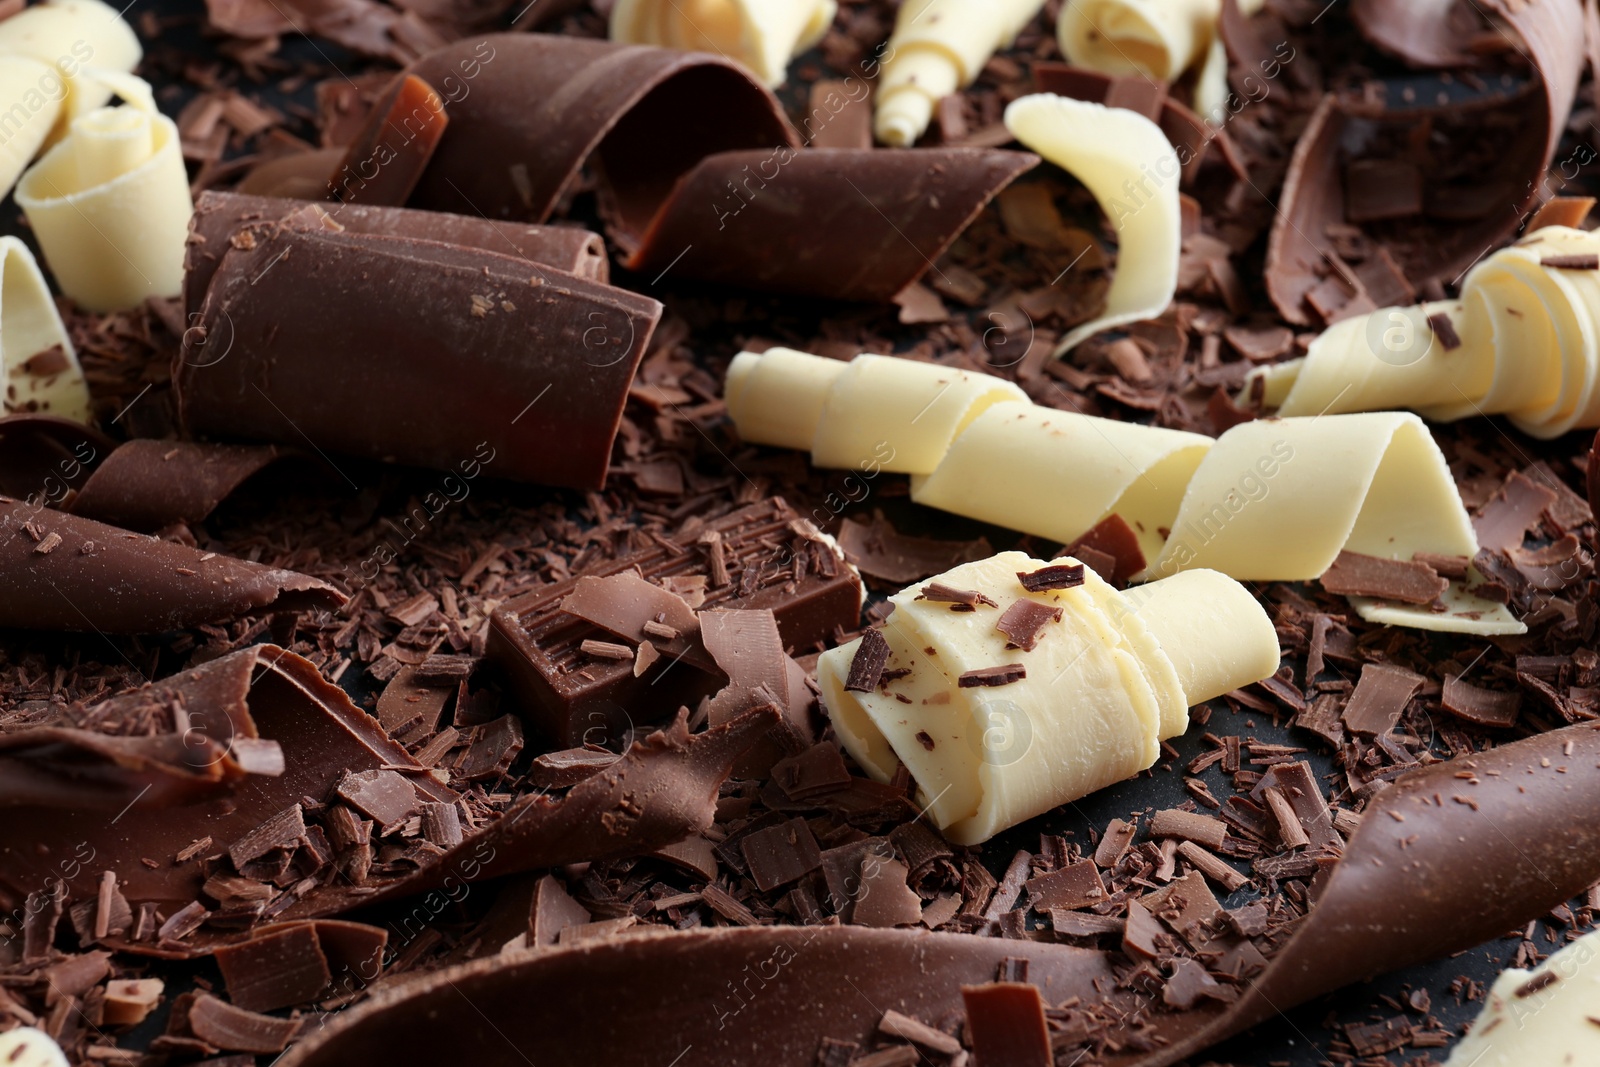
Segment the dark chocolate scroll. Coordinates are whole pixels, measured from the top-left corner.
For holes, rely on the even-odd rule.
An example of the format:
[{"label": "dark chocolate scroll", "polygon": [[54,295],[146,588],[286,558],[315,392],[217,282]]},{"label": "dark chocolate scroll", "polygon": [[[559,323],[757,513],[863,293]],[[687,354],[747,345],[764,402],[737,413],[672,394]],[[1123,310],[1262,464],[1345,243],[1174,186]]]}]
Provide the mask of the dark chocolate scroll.
[{"label": "dark chocolate scroll", "polygon": [[[449,1055],[486,1065],[615,1063],[621,1065],[661,1063],[811,1067],[823,1038],[864,1043],[891,1009],[937,1024],[962,1010],[961,986],[992,981],[1006,957],[1027,959],[1027,975],[1049,1004],[1114,999],[1127,1008],[1128,990],[1116,990],[1107,953],[1027,940],[824,926],[733,929],[610,939],[577,947],[495,957],[453,967],[378,994],[308,1036],[282,1059],[282,1067],[325,1067],[363,1056],[405,1067]],[[1167,1067],[1290,1007],[1354,981],[1466,948],[1539,917],[1600,878],[1600,830],[1589,816],[1600,802],[1600,731],[1583,724],[1437,764],[1405,776],[1375,798],[1317,902],[1264,972],[1230,1005],[1186,1012],[1144,1011],[1140,1046],[1099,1060],[1115,1067]],[[629,1027],[612,1026],[618,1003],[629,1005]]]}]

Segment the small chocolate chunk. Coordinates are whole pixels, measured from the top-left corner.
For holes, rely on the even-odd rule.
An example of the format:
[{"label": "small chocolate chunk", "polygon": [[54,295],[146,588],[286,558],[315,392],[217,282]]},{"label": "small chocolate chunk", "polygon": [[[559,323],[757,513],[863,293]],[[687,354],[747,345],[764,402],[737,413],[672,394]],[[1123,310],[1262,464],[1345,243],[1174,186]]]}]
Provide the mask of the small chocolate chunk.
[{"label": "small chocolate chunk", "polygon": [[1103,881],[1093,861],[1084,860],[1056,871],[1033,878],[1023,884],[1029,896],[1029,907],[1039,911],[1068,910],[1087,907],[1105,900],[1107,895]]},{"label": "small chocolate chunk", "polygon": [[1435,337],[1446,351],[1451,351],[1461,346],[1461,339],[1455,328],[1452,320],[1447,314],[1440,312],[1428,316],[1426,320]]},{"label": "small chocolate chunk", "polygon": [[1423,683],[1424,679],[1411,671],[1386,664],[1368,664],[1363,667],[1360,678],[1343,713],[1343,722],[1352,732],[1370,735],[1382,734],[1393,728],[1407,704]]},{"label": "small chocolate chunk", "polygon": [[200,993],[188,1007],[187,1023],[194,1036],[218,1049],[268,1054],[282,1052],[300,1029],[300,1019],[286,1020],[245,1010],[225,1002],[207,993]]},{"label": "small chocolate chunk", "polygon": [[1007,664],[970,670],[963,673],[957,679],[958,688],[995,687],[1011,684],[1026,677],[1026,670],[1023,664]]},{"label": "small chocolate chunk", "polygon": [[763,893],[788,884],[821,867],[821,853],[809,826],[804,819],[796,818],[745,837],[739,842],[752,879]]},{"label": "small chocolate chunk", "polygon": [[275,849],[289,849],[295,847],[305,835],[306,830],[301,806],[297,804],[279,812],[233,844],[229,849],[229,856],[236,868],[241,868],[249,862]]},{"label": "small chocolate chunk", "polygon": [[1600,270],[1600,254],[1582,254],[1550,255],[1540,257],[1541,266],[1554,269],[1587,270]]},{"label": "small chocolate chunk", "polygon": [[1155,813],[1150,824],[1151,836],[1157,838],[1171,837],[1195,842],[1214,849],[1222,847],[1226,838],[1226,824],[1219,820],[1202,814],[1175,809],[1166,809]]},{"label": "small chocolate chunk", "polygon": [[879,629],[869,629],[864,631],[850,666],[844,688],[849,691],[868,692],[875,690],[880,683],[884,668],[890,655],[890,647]]},{"label": "small chocolate chunk", "polygon": [[1052,564],[1031,572],[1017,572],[1017,576],[1024,589],[1030,592],[1039,592],[1049,590],[1071,588],[1084,584],[1084,564],[1077,564]]},{"label": "small chocolate chunk", "polygon": [[[1137,534],[1121,515],[1112,512],[1070,545],[1061,550],[1062,555],[1075,557],[1092,566],[1107,581],[1119,586],[1124,585],[1146,567],[1146,560]],[[1090,560],[1089,551],[1111,558],[1111,573],[1105,573]]]},{"label": "small chocolate chunk", "polygon": [[1060,622],[1064,611],[1058,607],[1051,607],[1025,598],[1015,601],[998,619],[994,628],[1008,637],[1009,644],[1025,651],[1031,651],[1036,647],[1045,627],[1052,622]]},{"label": "small chocolate chunk", "polygon": [[1502,728],[1514,725],[1519,715],[1522,699],[1521,693],[1496,691],[1472,685],[1461,680],[1460,675],[1449,675],[1445,680],[1441,697],[1442,707],[1458,717],[1481,726]]},{"label": "small chocolate chunk", "polygon": [[408,779],[395,771],[378,769],[356,772],[346,775],[335,788],[336,795],[378,824],[383,834],[390,833],[419,809],[417,791]]},{"label": "small chocolate chunk", "polygon": [[948,603],[972,610],[979,605],[992,607],[997,606],[996,602],[987,596],[977,591],[960,589],[938,582],[930,582],[923,589],[917,598],[935,602]]},{"label": "small chocolate chunk", "polygon": [[967,1032],[979,1063],[986,1064],[1004,1064],[1008,1067],[1050,1067],[1054,1062],[1050,1030],[1046,1019],[1044,1001],[1037,986],[1023,982],[995,982],[977,986],[963,986],[961,992],[967,1016]]},{"label": "small chocolate chunk", "polygon": [[1333,563],[1319,579],[1326,591],[1342,595],[1370,597],[1416,604],[1429,604],[1448,589],[1449,582],[1438,575],[1427,563],[1417,560],[1393,560],[1341,550]]}]

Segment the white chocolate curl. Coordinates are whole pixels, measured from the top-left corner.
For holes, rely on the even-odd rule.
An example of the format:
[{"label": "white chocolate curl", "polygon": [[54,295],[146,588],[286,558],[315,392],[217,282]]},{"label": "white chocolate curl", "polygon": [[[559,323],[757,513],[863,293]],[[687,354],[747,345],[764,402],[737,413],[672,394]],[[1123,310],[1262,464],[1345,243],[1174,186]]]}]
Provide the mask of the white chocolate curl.
[{"label": "white chocolate curl", "polygon": [[819,41],[832,23],[837,8],[835,0],[617,0],[610,17],[610,37],[614,41],[720,54],[744,64],[772,89],[784,84],[790,59]]},{"label": "white chocolate curl", "polygon": [[[1047,565],[1018,551],[954,568],[932,580],[986,595],[997,605],[955,612],[950,604],[918,598],[926,583],[911,586],[890,599],[896,608],[882,630],[891,650],[886,670],[900,673],[868,693],[843,688],[860,640],[823,653],[816,669],[823,700],[843,747],[876,779],[887,782],[904,762],[934,823],[955,843],[974,845],[1026,819],[1139,773],[1160,757],[1160,741],[1185,732],[1188,707],[1273,674],[1280,663],[1277,636],[1264,610],[1240,584],[1214,571],[1194,570],[1123,595],[1086,569],[1083,586],[1029,593],[1016,576]],[[1005,610],[1024,598],[1063,612],[1060,620],[1045,623],[1031,652],[1011,647],[995,625]],[[961,688],[956,681],[964,671],[1021,663],[1027,676],[1004,686]]]},{"label": "white chocolate curl", "polygon": [[1114,326],[1154,318],[1164,310],[1176,292],[1182,233],[1179,181],[1181,169],[1175,150],[1157,125],[1133,111],[1046,94],[1037,94],[1016,99],[1005,111],[1005,126],[1027,147],[1074,176],[1090,190],[1116,231],[1118,243],[1117,266],[1107,293],[1104,314],[1069,331],[1056,348],[1058,356],[1094,334]]},{"label": "white chocolate curl", "polygon": [[[1543,265],[1547,258],[1600,256],[1600,234],[1553,225],[1538,230],[1478,263],[1464,278],[1460,299],[1404,308],[1387,308],[1332,324],[1313,342],[1304,358],[1256,370],[1245,390],[1264,389],[1263,402],[1287,415],[1405,408],[1441,422],[1479,415],[1505,414],[1521,430],[1537,438],[1555,438],[1573,429],[1600,427],[1600,270]],[[1428,321],[1437,315],[1446,317],[1460,344],[1450,349]]]},{"label": "white chocolate curl", "polygon": [[23,1026],[0,1034],[0,1062],[10,1067],[69,1067],[69,1062],[61,1049],[49,1035],[36,1028]]},{"label": "white chocolate curl", "polygon": [[896,147],[909,147],[928,129],[938,101],[971,84],[996,51],[1008,46],[1043,6],[1043,0],[907,0],[901,6],[885,54],[875,100],[874,133],[881,142]]},{"label": "white chocolate curl", "polygon": [[[729,415],[746,441],[810,450],[817,466],[910,472],[913,501],[1062,543],[1071,543],[1113,514],[1131,526],[1150,565],[1139,577],[1147,580],[1205,567],[1242,580],[1296,581],[1316,579],[1345,551],[1406,561],[1420,553],[1473,557],[1477,550],[1476,536],[1444,459],[1420,418],[1404,412],[1266,420],[1241,424],[1218,438],[1103,419],[1034,405],[1000,378],[890,357],[862,356],[848,364],[786,349],[740,354],[730,368],[726,390]],[[1473,594],[1481,579],[1473,571],[1444,594],[1445,612],[1353,597],[1355,609],[1368,620],[1416,628],[1485,634],[1521,633],[1525,627],[1502,605]]]},{"label": "white chocolate curl", "polygon": [[90,399],[85,379],[70,340],[45,281],[28,247],[15,237],[0,237],[0,371],[0,391],[4,391],[0,407],[4,413],[37,412],[88,423],[90,414]]},{"label": "white chocolate curl", "polygon": [[59,92],[60,80],[48,64],[24,56],[0,54],[0,198],[8,195],[16,180],[42,147],[62,111],[64,96],[50,94],[53,86]]},{"label": "white chocolate curl", "polygon": [[[1226,57],[1216,30],[1221,11],[1221,0],[1069,0],[1058,19],[1057,34],[1062,52],[1071,64],[1113,76],[1139,75],[1171,85],[1190,71],[1199,71],[1194,98],[1195,110],[1202,115],[1212,115],[1226,96]],[[1261,8],[1264,0],[1239,0],[1242,13],[1249,16]]]},{"label": "white chocolate curl", "polygon": [[23,175],[15,193],[62,291],[86,309],[102,312],[133,307],[148,297],[174,297],[181,291],[185,242],[192,201],[175,124],[157,111],[147,84],[131,76],[107,76],[126,106],[99,108],[73,120],[69,135]]},{"label": "white chocolate curl", "polygon": [[1560,1067],[1600,1063],[1600,1025],[1595,1024],[1600,997],[1600,933],[1590,932],[1560,950],[1531,971],[1511,967],[1501,973],[1491,988],[1485,1005],[1467,1035],[1454,1048],[1444,1067]]},{"label": "white chocolate curl", "polygon": [[[0,57],[25,56],[53,67],[41,84],[35,83],[42,96],[52,99],[58,110],[55,116],[45,121],[51,142],[65,135],[70,120],[106,103],[113,91],[97,74],[102,71],[132,73],[143,56],[135,31],[120,16],[118,10],[98,0],[46,0],[0,22]],[[39,120],[37,101],[27,101],[31,122]],[[0,97],[9,108],[17,98]],[[0,66],[9,65],[9,58],[0,58]]]}]

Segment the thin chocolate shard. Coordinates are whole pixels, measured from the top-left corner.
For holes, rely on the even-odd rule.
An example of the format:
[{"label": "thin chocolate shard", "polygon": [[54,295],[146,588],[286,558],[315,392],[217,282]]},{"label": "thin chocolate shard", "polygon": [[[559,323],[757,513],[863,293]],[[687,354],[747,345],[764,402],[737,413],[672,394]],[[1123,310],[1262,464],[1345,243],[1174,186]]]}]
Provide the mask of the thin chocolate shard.
[{"label": "thin chocolate shard", "polygon": [[1153,838],[1169,837],[1196,842],[1214,849],[1222,847],[1226,836],[1226,824],[1217,819],[1202,814],[1174,809],[1165,809],[1154,814],[1148,830]]},{"label": "thin chocolate shard", "polygon": [[[683,176],[626,262],[630,269],[652,276],[669,269],[675,277],[801,296],[867,302],[889,302],[923,275],[996,194],[1040,160],[1030,153],[986,148],[926,148],[913,153],[862,149],[774,149],[770,144],[756,149],[720,153],[701,160]],[[761,189],[781,176],[783,197],[761,194]],[[773,257],[768,250],[781,247],[787,254]]]},{"label": "thin chocolate shard", "polygon": [[[681,705],[693,705],[719,688],[721,675],[693,669],[693,661],[673,665],[671,658],[641,678],[634,675],[631,662],[593,660],[580,654],[582,640],[603,637],[608,632],[561,609],[584,576],[536,589],[506,602],[492,614],[486,658],[504,672],[528,722],[558,745],[575,746],[587,743],[615,746],[642,708],[660,708],[663,713]],[[703,605],[708,608],[772,609],[784,647],[803,648],[831,638],[836,629],[853,630],[858,626],[862,592],[858,576],[830,546],[796,533],[790,525],[798,516],[783,499],[775,497],[717,519],[707,527],[719,533],[729,566],[740,574],[740,582],[708,590]],[[705,553],[669,542],[596,565],[588,574],[602,577],[637,569],[650,583],[705,582]],[[796,562],[805,559],[804,574],[796,578]]]},{"label": "thin chocolate shard", "polygon": [[335,795],[355,809],[373,820],[384,835],[391,833],[408,817],[418,810],[419,799],[413,783],[395,771],[378,769],[353,772],[342,778],[335,788]]},{"label": "thin chocolate shard", "polygon": [[[693,663],[710,668],[712,662],[698,643],[699,621],[693,609],[677,594],[644,578],[632,569],[605,576],[580,576],[570,594],[561,601],[560,610],[585,620],[611,633],[637,643],[652,639],[662,653],[672,658],[690,656]],[[669,639],[664,636],[662,627],[668,628],[677,635]]]},{"label": "thin chocolate shard", "polygon": [[840,525],[838,543],[847,556],[864,574],[901,586],[941,573],[961,564],[989,557],[993,551],[987,540],[981,537],[970,543],[909,536],[899,533],[880,511],[869,521],[847,517]]},{"label": "thin chocolate shard", "polygon": [[970,609],[980,605],[992,607],[997,606],[995,601],[978,591],[959,589],[940,582],[929,582],[918,595],[918,598],[935,602],[948,603]]},{"label": "thin chocolate shard", "polygon": [[[323,995],[332,980],[333,972],[321,946],[314,923],[301,923],[262,932],[239,944],[219,948],[214,954],[232,1004],[248,1011],[269,1011],[307,1002]],[[386,940],[386,931],[378,930]]]},{"label": "thin chocolate shard", "polygon": [[306,834],[301,805],[294,804],[271,816],[244,835],[228,848],[229,857],[237,868],[242,868],[248,863],[272,851],[297,847]]},{"label": "thin chocolate shard", "polygon": [[1137,534],[1119,514],[1111,513],[1059,553],[1066,556],[1078,556],[1093,552],[1108,557],[1113,561],[1110,575],[1097,570],[1107,581],[1119,586],[1124,585],[1146,567],[1147,562],[1140,546]]},{"label": "thin chocolate shard", "polygon": [[1502,692],[1479,687],[1463,681],[1459,675],[1448,675],[1445,680],[1441,697],[1442,707],[1458,717],[1481,726],[1497,728],[1510,727],[1516,723],[1521,709],[1522,695],[1516,692]]},{"label": "thin chocolate shard", "polygon": [[1392,665],[1368,663],[1363,667],[1360,678],[1342,715],[1345,726],[1354,732],[1372,735],[1382,734],[1393,728],[1411,698],[1423,684],[1424,678],[1410,671]]},{"label": "thin chocolate shard", "polygon": [[194,1036],[218,1049],[259,1053],[277,1053],[283,1051],[300,1030],[300,1020],[286,1020],[242,1009],[202,991],[187,1008],[187,1024]]},{"label": "thin chocolate shard", "polygon": [[1463,580],[1467,578],[1471,560],[1465,556],[1449,556],[1432,553],[1418,552],[1413,555],[1413,560],[1425,564],[1442,577],[1454,580]]},{"label": "thin chocolate shard", "polygon": [[852,660],[845,686],[846,691],[871,692],[878,687],[890,653],[888,642],[878,629],[869,629],[863,632],[861,641]]},{"label": "thin chocolate shard", "polygon": [[1541,205],[1528,224],[1525,232],[1529,234],[1549,226],[1580,228],[1595,205],[1595,198],[1575,196],[1556,196],[1547,200]]},{"label": "thin chocolate shard", "polygon": [[[388,235],[461,246],[510,256],[604,284],[609,278],[609,259],[600,236],[587,230],[565,226],[538,226],[488,220],[476,213],[458,214],[362,204],[319,206],[332,226],[349,233]],[[185,256],[184,307],[187,322],[193,323],[221,260],[236,240],[254,242],[269,238],[281,225],[292,206],[277,198],[207,190],[197,199]]]},{"label": "thin chocolate shard", "polygon": [[1028,907],[1040,911],[1069,910],[1088,907],[1106,900],[1107,892],[1094,861],[1084,860],[1052,872],[1029,879],[1024,885],[1029,897]]},{"label": "thin chocolate shard", "polygon": [[[1289,814],[1297,821],[1300,835],[1296,835],[1292,827],[1287,832],[1290,837],[1304,836],[1311,848],[1322,850],[1336,850],[1344,848],[1345,840],[1335,828],[1332,815],[1327,806],[1321,786],[1310,764],[1302,759],[1291,763],[1279,763],[1268,768],[1251,793],[1252,799],[1262,803],[1270,790],[1281,799]],[[1268,804],[1283,833],[1284,810],[1275,804]]]},{"label": "thin chocolate shard", "polygon": [[[0,602],[0,626],[112,633],[154,633],[270,612],[294,612],[338,607],[347,599],[329,584],[309,576],[194,549],[45,508],[0,497],[0,586],[7,590]],[[52,532],[60,538],[57,548],[47,553],[34,552],[36,545]]]},{"label": "thin chocolate shard", "polygon": [[1427,322],[1435,337],[1444,350],[1450,351],[1460,347],[1462,343],[1451,318],[1443,313],[1435,313],[1427,317]]},{"label": "thin chocolate shard", "polygon": [[375,103],[366,122],[350,142],[342,160],[328,180],[328,199],[340,202],[400,206],[405,203],[425,171],[450,121],[444,101],[432,85],[415,75],[401,75]]},{"label": "thin chocolate shard", "polygon": [[1553,269],[1578,270],[1600,270],[1600,255],[1592,254],[1576,254],[1572,255],[1552,255],[1542,256],[1540,260],[1541,266]]},{"label": "thin chocolate shard", "polygon": [[740,842],[740,848],[748,864],[752,880],[763,893],[794,881],[821,868],[821,853],[809,826],[804,819],[796,818],[746,836]]},{"label": "thin chocolate shard", "polygon": [[[486,470],[499,477],[586,489],[603,487],[629,386],[662,310],[654,300],[494,252],[404,238],[284,226],[243,248],[231,246],[222,258],[172,369],[180,416],[188,430],[288,443],[459,472],[471,479]],[[382,279],[382,284],[354,284],[361,278]]]},{"label": "thin chocolate shard", "polygon": [[1084,564],[1053,564],[1030,572],[1018,572],[1017,576],[1023,588],[1030,592],[1037,592],[1076,587],[1084,583]]},{"label": "thin chocolate shard", "polygon": [[1025,651],[1032,651],[1037,645],[1046,627],[1050,624],[1061,620],[1064,611],[1058,607],[1052,607],[1024,598],[1016,601],[1002,613],[994,628],[1006,636],[1009,644]]},{"label": "thin chocolate shard", "polygon": [[973,669],[958,675],[957,684],[959,688],[996,687],[1011,684],[1026,677],[1026,667],[1021,664],[1007,664]]},{"label": "thin chocolate shard", "polygon": [[1418,560],[1393,560],[1342,550],[1329,568],[1318,580],[1328,592],[1352,596],[1373,597],[1406,603],[1429,604],[1449,588],[1449,581],[1441,577],[1425,562]]},{"label": "thin chocolate shard", "polygon": [[[1504,245],[1540,198],[1545,169],[1559,145],[1584,64],[1583,5],[1495,0],[1483,5],[1485,14],[1507,24],[1538,73],[1531,86],[1512,81],[1510,94],[1492,87],[1477,91],[1461,80],[1451,84],[1458,93],[1466,89],[1475,109],[1496,105],[1507,117],[1487,167],[1472,168],[1468,181],[1449,173],[1424,172],[1424,213],[1362,230],[1368,241],[1388,252],[1414,286],[1451,282],[1486,249]],[[1348,201],[1340,172],[1350,154],[1340,149],[1358,129],[1385,128],[1386,136],[1368,139],[1379,147],[1401,140],[1408,128],[1445,138],[1437,159],[1458,159],[1469,139],[1480,154],[1491,124],[1481,120],[1440,128],[1441,116],[1460,113],[1466,99],[1424,105],[1395,93],[1392,101],[1356,93],[1326,93],[1297,142],[1284,183],[1281,210],[1270,233],[1264,273],[1268,293],[1285,321],[1301,327],[1376,308],[1378,304],[1362,287],[1354,291],[1318,245],[1330,226],[1347,225]],[[1385,48],[1405,56],[1420,41],[1434,44],[1413,57],[1441,67],[1461,50],[1461,37],[1451,28],[1464,9],[1452,3],[1394,5],[1371,1],[1357,7],[1358,25]],[[1232,54],[1249,51],[1236,11],[1222,18],[1223,36]]]}]

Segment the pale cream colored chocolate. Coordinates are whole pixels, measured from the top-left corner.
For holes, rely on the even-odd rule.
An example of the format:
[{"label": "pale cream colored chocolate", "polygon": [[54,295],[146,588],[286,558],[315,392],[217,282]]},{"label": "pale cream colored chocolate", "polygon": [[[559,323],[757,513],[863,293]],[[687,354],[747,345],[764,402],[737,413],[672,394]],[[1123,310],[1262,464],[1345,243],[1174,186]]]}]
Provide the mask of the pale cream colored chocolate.
[{"label": "pale cream colored chocolate", "polygon": [[0,1034],[0,1062],[9,1067],[69,1067],[69,1062],[62,1050],[49,1035],[34,1027],[22,1026]]},{"label": "pale cream colored chocolate", "polygon": [[0,398],[0,412],[38,412],[88,423],[90,415],[90,395],[77,357],[44,278],[29,248],[18,237],[0,237],[0,372],[3,394]]},{"label": "pale cream colored chocolate", "polygon": [[[1546,259],[1575,263],[1600,254],[1600,233],[1550,225],[1481,260],[1463,279],[1460,300],[1435,302],[1409,308],[1387,308],[1332,324],[1312,343],[1305,357],[1257,370],[1245,389],[1262,388],[1264,404],[1286,415],[1407,408],[1439,421],[1502,413],[1531,437],[1554,438],[1574,429],[1600,427],[1600,270],[1544,265]],[[1449,331],[1436,331],[1428,319],[1448,318]],[[1447,348],[1452,331],[1460,343]]]},{"label": "pale cream colored chocolate", "polygon": [[610,15],[610,37],[614,41],[714,53],[744,64],[769,86],[775,88],[785,83],[787,66],[792,57],[817,43],[830,27],[837,9],[836,0],[617,0]]},{"label": "pale cream colored chocolate", "polygon": [[1600,973],[1600,932],[1590,932],[1557,952],[1531,971],[1510,967],[1498,976],[1475,1023],[1453,1050],[1444,1067],[1587,1067],[1600,1061]]},{"label": "pale cream colored chocolate", "polygon": [[1005,111],[1005,126],[1027,147],[1080,180],[1094,196],[1118,235],[1117,264],[1101,315],[1068,331],[1055,349],[1058,356],[1091,335],[1112,327],[1153,318],[1166,309],[1176,291],[1182,236],[1182,215],[1179,197],[1180,163],[1171,143],[1157,125],[1136,112],[1049,94],[1035,94],[1014,100]]},{"label": "pale cream colored chocolate", "polygon": [[68,135],[22,176],[15,193],[61,290],[85,309],[102,312],[134,307],[148,297],[171,297],[181,293],[185,242],[192,203],[176,125],[157,110],[148,84],[130,75],[102,75],[126,102],[125,106],[98,108],[74,119]]},{"label": "pale cream colored chocolate", "polygon": [[[895,606],[883,629],[894,675],[871,693],[843,688],[860,640],[823,653],[816,672],[824,703],[842,744],[873,777],[887,782],[902,762],[910,772],[931,820],[954,842],[973,845],[1042,812],[1134,775],[1157,761],[1162,740],[1185,732],[1189,706],[1273,674],[1280,660],[1276,633],[1262,608],[1240,584],[1213,571],[1192,571],[1123,595],[1086,569],[1083,586],[1029,593],[1016,576],[1047,565],[1018,551],[950,569],[931,581],[980,592],[996,603],[958,612],[947,602],[918,598],[929,582],[911,586],[890,599]],[[995,625],[1004,611],[1023,598],[1062,611],[1062,619],[1044,624],[1031,651],[1010,647]],[[957,681],[964,672],[1011,663],[1023,664],[1026,676],[1001,687],[961,687]]]},{"label": "pale cream colored chocolate", "polygon": [[929,126],[938,101],[971,84],[991,57],[1000,49],[1008,46],[1043,6],[1043,0],[907,0],[899,6],[895,28],[885,49],[875,97],[874,133],[880,142],[902,148],[914,144]]},{"label": "pale cream colored chocolate", "polygon": [[[747,442],[811,449],[817,466],[910,472],[913,501],[1068,544],[1114,513],[1130,524],[1149,563],[1140,581],[1204,567],[1247,581],[1312,580],[1323,574],[1342,550],[1407,561],[1417,553],[1472,557],[1477,550],[1476,536],[1442,455],[1421,420],[1408,412],[1258,420],[1235,427],[1218,439],[1036,406],[1001,379],[893,357],[861,356],[847,364],[785,349],[739,354],[730,368],[726,391],[729,415]],[[1483,577],[1470,569],[1467,580],[1452,582],[1441,611],[1352,597],[1355,609],[1368,620],[1416,628],[1480,634],[1521,633],[1525,627],[1503,605],[1474,594]]]},{"label": "pale cream colored chocolate", "polygon": [[97,0],[46,0],[0,22],[0,55],[27,56],[51,66],[60,78],[48,92],[62,105],[46,142],[53,142],[66,134],[70,120],[108,102],[113,92],[98,72],[131,73],[142,59],[142,49],[135,33],[116,8]]},{"label": "pale cream colored chocolate", "polygon": [[0,198],[7,196],[18,178],[43,145],[62,112],[65,100],[65,89],[61,79],[50,65],[23,55],[0,54]]}]

